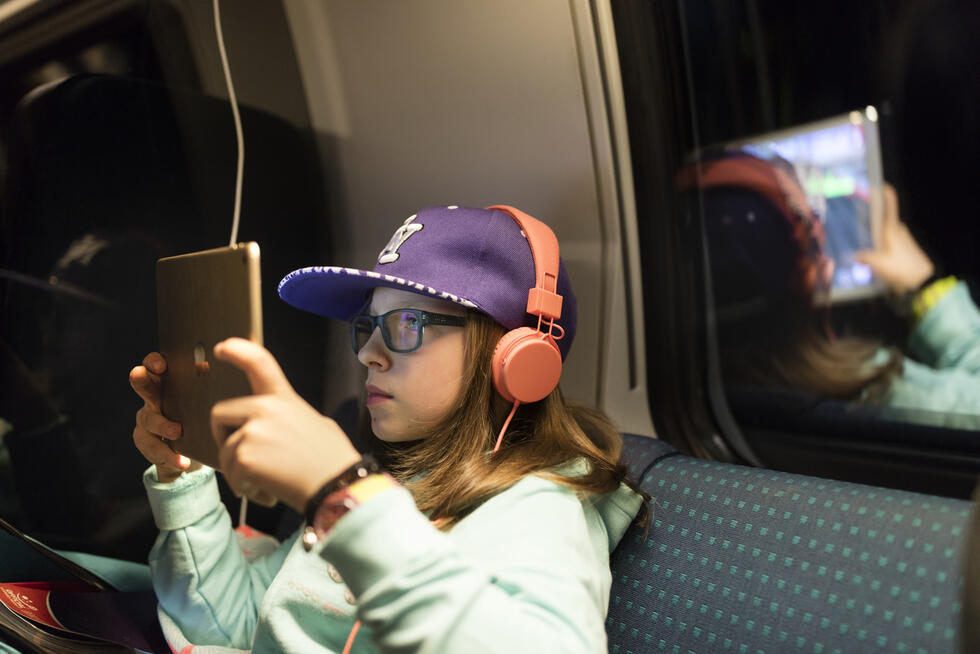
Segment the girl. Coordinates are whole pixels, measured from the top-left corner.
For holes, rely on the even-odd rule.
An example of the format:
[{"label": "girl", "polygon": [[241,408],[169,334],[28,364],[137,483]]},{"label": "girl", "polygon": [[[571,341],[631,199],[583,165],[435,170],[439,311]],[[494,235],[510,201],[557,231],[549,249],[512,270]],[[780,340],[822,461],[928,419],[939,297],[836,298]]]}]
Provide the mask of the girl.
[{"label": "girl", "polygon": [[233,491],[258,499],[279,498],[306,515],[306,526],[272,552],[248,562],[238,545],[227,513],[219,500],[214,471],[173,452],[166,444],[181,428],[160,414],[159,381],[167,366],[159,354],[151,354],[130,373],[132,386],[144,400],[134,433],[135,444],[152,464],[143,477],[160,533],[149,560],[165,630],[176,652],[193,643],[265,652],[416,651],[447,652],[605,652],[604,621],[611,586],[608,556],[645,502],[624,480],[619,435],[601,413],[565,401],[557,387],[562,362],[575,335],[576,305],[554,236],[546,226],[512,207],[483,209],[444,207],[422,210],[400,226],[380,254],[373,272],[323,266],[294,271],[279,284],[280,297],[298,308],[349,321],[352,348],[366,371],[366,404],[373,434],[392,447],[383,470],[371,456],[362,457],[334,421],[319,414],[294,392],[268,350],[238,338],[217,344],[214,355],[246,372],[255,394],[219,403],[212,409],[212,430],[220,446],[221,469]]}]

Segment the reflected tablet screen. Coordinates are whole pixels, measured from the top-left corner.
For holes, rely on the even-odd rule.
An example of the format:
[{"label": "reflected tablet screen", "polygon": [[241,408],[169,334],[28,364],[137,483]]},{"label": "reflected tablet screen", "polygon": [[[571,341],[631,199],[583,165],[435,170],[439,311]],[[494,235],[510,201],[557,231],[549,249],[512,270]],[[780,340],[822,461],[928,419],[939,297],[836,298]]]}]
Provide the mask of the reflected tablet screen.
[{"label": "reflected tablet screen", "polygon": [[812,209],[823,224],[826,235],[825,252],[835,263],[830,300],[839,301],[876,295],[882,291],[868,267],[855,261],[855,252],[873,247],[880,218],[881,160],[878,138],[876,113],[870,107],[862,112],[853,112],[834,118],[748,139],[728,145],[764,159],[780,157],[792,163]]}]

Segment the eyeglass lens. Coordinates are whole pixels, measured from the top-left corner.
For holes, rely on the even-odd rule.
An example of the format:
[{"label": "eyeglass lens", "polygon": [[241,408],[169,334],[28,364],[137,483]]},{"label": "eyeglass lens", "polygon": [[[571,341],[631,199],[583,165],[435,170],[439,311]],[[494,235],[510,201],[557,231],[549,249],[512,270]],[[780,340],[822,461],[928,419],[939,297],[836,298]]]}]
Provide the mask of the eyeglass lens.
[{"label": "eyeglass lens", "polygon": [[366,344],[374,330],[379,318],[381,318],[382,335],[386,346],[393,351],[399,352],[415,349],[418,345],[421,334],[421,318],[417,312],[409,310],[396,310],[379,317],[364,315],[356,317],[353,322],[357,352]]}]

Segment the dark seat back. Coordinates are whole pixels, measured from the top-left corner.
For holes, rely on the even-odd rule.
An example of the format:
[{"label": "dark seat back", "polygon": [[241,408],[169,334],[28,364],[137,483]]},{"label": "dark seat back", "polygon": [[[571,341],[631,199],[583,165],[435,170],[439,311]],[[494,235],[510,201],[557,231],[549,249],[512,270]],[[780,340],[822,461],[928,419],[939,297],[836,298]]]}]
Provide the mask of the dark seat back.
[{"label": "dark seat back", "polygon": [[[140,478],[146,462],[129,437],[140,401],[125,382],[128,370],[156,346],[155,260],[159,257],[226,245],[230,239],[238,152],[229,102],[146,80],[98,75],[80,75],[38,88],[20,102],[12,119],[5,165],[0,166],[0,352],[0,366],[26,370],[42,383],[11,383],[0,394],[0,414],[17,429],[5,437],[12,473],[0,467],[0,475],[14,479],[14,488],[0,483],[0,514],[52,546],[142,560],[156,535]],[[262,296],[265,343],[286,371],[296,391],[313,404],[321,403],[326,351],[321,317],[297,311],[277,298],[277,282],[292,269],[320,262],[324,228],[322,190],[312,133],[256,108],[240,107],[246,157],[238,241],[257,240],[262,248]],[[271,532],[280,519],[281,509],[252,508],[249,513],[252,526]],[[36,396],[59,411],[60,423],[25,412],[22,407],[37,405]],[[226,503],[237,507],[238,499],[222,485]]]},{"label": "dark seat back", "polygon": [[613,581],[607,624],[610,652],[789,651],[832,653],[857,651],[958,652],[965,531],[972,504],[966,501],[700,460],[675,453],[669,445],[627,434],[624,457],[644,490],[652,495],[650,528],[632,527],[611,557]]}]

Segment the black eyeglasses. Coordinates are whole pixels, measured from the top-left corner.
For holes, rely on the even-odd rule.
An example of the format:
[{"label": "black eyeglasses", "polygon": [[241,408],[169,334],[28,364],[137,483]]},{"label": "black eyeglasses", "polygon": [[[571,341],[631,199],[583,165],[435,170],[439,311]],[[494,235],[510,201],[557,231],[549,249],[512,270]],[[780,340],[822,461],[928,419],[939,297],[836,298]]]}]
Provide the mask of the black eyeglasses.
[{"label": "black eyeglasses", "polygon": [[416,351],[421,345],[425,325],[436,325],[460,327],[464,326],[466,321],[462,317],[404,308],[393,310],[377,316],[366,314],[360,314],[351,319],[350,324],[351,345],[356,354],[367,343],[375,329],[380,327],[385,346],[393,352],[404,353]]}]

